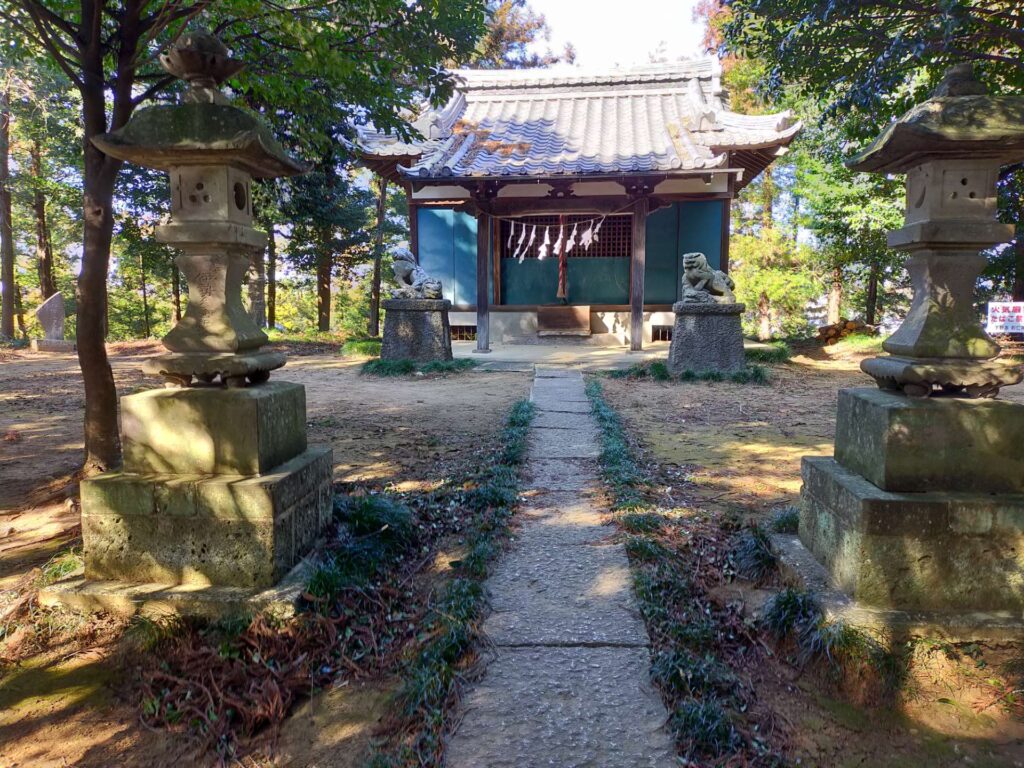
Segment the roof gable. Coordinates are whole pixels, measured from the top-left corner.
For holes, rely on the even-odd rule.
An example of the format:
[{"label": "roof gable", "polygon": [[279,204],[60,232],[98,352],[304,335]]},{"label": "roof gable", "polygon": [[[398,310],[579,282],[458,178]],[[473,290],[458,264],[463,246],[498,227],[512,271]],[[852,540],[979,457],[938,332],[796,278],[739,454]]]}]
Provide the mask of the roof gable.
[{"label": "roof gable", "polygon": [[360,130],[359,140],[364,154],[372,158],[400,158],[409,165],[398,170],[411,179],[430,180],[599,176],[613,174],[677,173],[682,175],[725,168],[728,151],[785,147],[801,127],[786,114],[751,117],[729,112],[717,59],[708,58],[633,69],[593,71],[565,67],[536,70],[456,70],[456,93],[442,109],[426,110],[413,124],[424,138],[408,144],[369,129]]}]

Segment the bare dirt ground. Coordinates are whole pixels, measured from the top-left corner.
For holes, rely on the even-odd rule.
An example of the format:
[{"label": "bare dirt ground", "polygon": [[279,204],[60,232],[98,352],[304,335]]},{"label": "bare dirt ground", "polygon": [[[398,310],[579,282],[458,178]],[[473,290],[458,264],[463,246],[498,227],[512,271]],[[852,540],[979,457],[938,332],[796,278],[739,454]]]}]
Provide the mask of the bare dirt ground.
[{"label": "bare dirt ground", "polygon": [[[808,349],[787,364],[771,366],[772,380],[768,387],[727,383],[663,383],[647,380],[602,379],[607,400],[614,405],[651,460],[658,463],[669,493],[678,506],[718,507],[752,519],[799,500],[800,458],[804,455],[832,455],[837,395],[839,388],[874,385],[858,368],[865,352]],[[1024,766],[1024,724],[1006,709],[990,679],[1000,674],[999,666],[1019,654],[1019,649],[992,647],[959,648],[959,660],[950,659],[944,646],[923,644],[916,646],[912,674],[902,702],[896,708],[858,707],[843,699],[831,681],[799,673],[780,663],[775,669],[757,671],[759,694],[787,723],[793,747],[807,766]],[[1024,403],[1024,386],[1003,391],[1003,398]]]},{"label": "bare dirt ground", "polygon": [[[306,385],[308,442],[333,447],[336,481],[410,490],[434,485],[474,463],[477,451],[497,434],[512,403],[528,395],[531,376],[526,373],[470,373],[444,378],[377,379],[359,376],[359,363],[322,347],[291,347],[288,365],[278,377]],[[150,731],[139,724],[139,705],[132,684],[137,672],[131,662],[133,646],[124,621],[91,621],[40,610],[31,640],[0,636],[0,768],[67,766],[143,766],[200,765],[188,740],[180,734]],[[34,570],[78,539],[76,471],[82,456],[81,420],[83,399],[77,361],[73,356],[4,352],[0,359],[0,606],[38,573]],[[300,707],[283,728],[273,749],[275,765],[345,768],[361,764],[369,738],[386,705],[387,683],[344,687],[327,692]],[[112,366],[120,395],[154,385],[136,372],[140,357],[158,348],[151,344],[124,344],[112,349]],[[39,643],[41,652],[17,655],[18,663],[4,662],[15,641]]]}]

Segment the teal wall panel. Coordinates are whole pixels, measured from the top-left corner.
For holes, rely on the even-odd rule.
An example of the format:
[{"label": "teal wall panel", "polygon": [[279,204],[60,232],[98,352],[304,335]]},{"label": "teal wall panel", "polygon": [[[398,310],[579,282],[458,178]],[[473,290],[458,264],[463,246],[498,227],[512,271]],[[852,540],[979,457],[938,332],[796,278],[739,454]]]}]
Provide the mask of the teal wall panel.
[{"label": "teal wall panel", "polygon": [[[645,275],[645,304],[670,304],[678,299],[682,267],[682,254],[691,251],[703,251],[714,269],[721,265],[721,226],[724,200],[678,202],[650,214],[647,225],[647,267]],[[418,208],[420,265],[443,282],[445,297],[458,306],[473,306],[476,302],[476,219],[469,214],[449,209]],[[575,304],[628,304],[630,258],[569,258],[569,302]],[[522,263],[506,258],[501,260],[502,305],[557,304],[557,259],[527,259]],[[493,288],[493,275],[489,275],[489,283]]]},{"label": "teal wall panel", "polygon": [[678,248],[679,203],[654,211],[648,218],[646,233],[646,260],[644,298],[645,304],[672,304],[678,299],[680,272],[680,260]]},{"label": "teal wall panel", "polygon": [[[570,304],[619,304],[628,303],[629,283],[629,258],[597,258],[570,258],[568,262],[568,298]],[[502,303],[508,305],[560,304],[556,295],[558,286],[558,261],[555,257],[542,260],[533,258],[524,260],[521,264],[515,259],[503,258],[501,266],[502,274]]]},{"label": "teal wall panel", "polygon": [[680,259],[684,253],[697,251],[705,254],[712,269],[719,269],[721,264],[722,226],[724,200],[702,200],[677,203],[679,214],[678,246]]},{"label": "teal wall panel", "polygon": [[476,305],[476,218],[466,213],[440,208],[419,208],[417,212],[419,263],[428,274],[442,281],[444,297],[456,305]]},{"label": "teal wall panel", "polygon": [[453,305],[475,305],[477,300],[476,280],[477,222],[475,217],[463,212],[455,211],[453,215],[454,221],[454,294]]}]

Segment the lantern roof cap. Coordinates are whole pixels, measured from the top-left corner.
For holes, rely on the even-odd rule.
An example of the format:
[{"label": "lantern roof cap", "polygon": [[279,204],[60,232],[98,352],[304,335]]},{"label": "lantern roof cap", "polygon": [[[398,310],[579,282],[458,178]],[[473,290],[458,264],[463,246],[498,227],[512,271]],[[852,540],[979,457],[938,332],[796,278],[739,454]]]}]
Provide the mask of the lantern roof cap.
[{"label": "lantern roof cap", "polygon": [[959,64],[949,69],[929,100],[915,106],[894,122],[864,151],[846,161],[851,170],[882,173],[901,173],[931,160],[963,158],[995,158],[1007,163],[1024,160],[1024,96],[991,96],[984,85],[976,79],[970,64]]}]

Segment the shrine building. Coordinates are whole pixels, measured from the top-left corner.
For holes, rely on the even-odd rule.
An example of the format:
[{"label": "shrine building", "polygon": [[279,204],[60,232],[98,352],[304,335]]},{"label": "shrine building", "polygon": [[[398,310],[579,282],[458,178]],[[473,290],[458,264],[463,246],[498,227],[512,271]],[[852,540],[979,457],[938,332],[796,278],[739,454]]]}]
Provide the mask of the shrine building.
[{"label": "shrine building", "polygon": [[491,340],[507,344],[546,335],[611,334],[603,337],[639,350],[644,342],[666,337],[674,322],[671,306],[679,298],[684,252],[703,251],[712,267],[728,271],[730,203],[738,192],[784,152],[801,127],[788,113],[751,116],[730,112],[717,59],[709,58],[632,69],[591,71],[570,68],[529,70],[459,70],[454,94],[444,107],[424,110],[412,124],[423,138],[408,142],[365,126],[357,130],[362,163],[407,190],[412,248],[424,270],[444,283],[444,296],[452,302],[451,323],[457,338],[476,338],[478,351],[487,351]]}]

